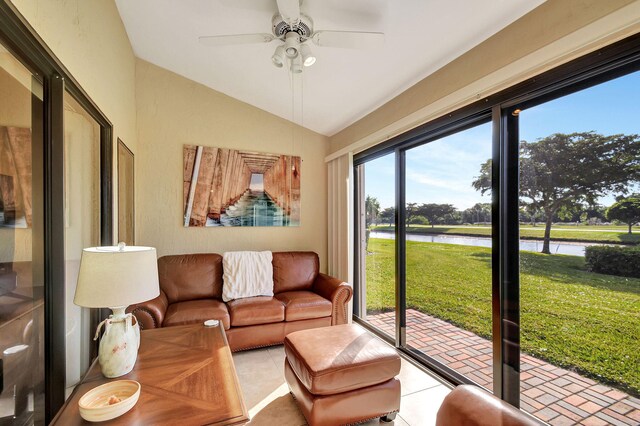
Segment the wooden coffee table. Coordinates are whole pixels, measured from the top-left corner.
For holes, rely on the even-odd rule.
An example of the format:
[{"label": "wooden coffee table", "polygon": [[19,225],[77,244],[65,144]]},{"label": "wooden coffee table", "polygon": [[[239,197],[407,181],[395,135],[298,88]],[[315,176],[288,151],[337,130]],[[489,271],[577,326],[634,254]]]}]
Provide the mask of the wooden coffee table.
[{"label": "wooden coffee table", "polygon": [[94,362],[87,374],[71,395],[51,424],[66,425],[92,424],[83,420],[79,414],[78,401],[85,392],[108,381],[123,379],[137,380],[141,385],[141,393],[137,404],[127,413],[115,419],[99,424],[118,425],[228,425],[242,424],[249,421],[235,369],[224,331],[221,324],[217,327],[207,328],[200,324],[162,328],[143,331],[137,362],[130,373],[115,379],[107,379],[102,375],[98,362]]}]

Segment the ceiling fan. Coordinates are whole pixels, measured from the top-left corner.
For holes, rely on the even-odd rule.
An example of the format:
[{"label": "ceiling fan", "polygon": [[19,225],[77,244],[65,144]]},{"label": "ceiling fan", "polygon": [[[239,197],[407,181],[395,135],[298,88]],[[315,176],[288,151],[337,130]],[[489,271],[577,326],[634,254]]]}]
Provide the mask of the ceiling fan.
[{"label": "ceiling fan", "polygon": [[292,73],[301,73],[303,66],[307,67],[313,65],[316,59],[308,45],[309,40],[319,47],[354,48],[359,49],[376,47],[384,43],[384,34],[380,32],[332,31],[321,30],[315,32],[312,19],[300,11],[301,0],[276,0],[278,12],[272,19],[272,34],[264,33],[206,36],[199,37],[200,43],[211,46],[219,46],[260,43],[268,43],[275,40],[285,42],[276,47],[275,51],[271,58],[274,65],[280,69],[289,60],[289,68]]}]

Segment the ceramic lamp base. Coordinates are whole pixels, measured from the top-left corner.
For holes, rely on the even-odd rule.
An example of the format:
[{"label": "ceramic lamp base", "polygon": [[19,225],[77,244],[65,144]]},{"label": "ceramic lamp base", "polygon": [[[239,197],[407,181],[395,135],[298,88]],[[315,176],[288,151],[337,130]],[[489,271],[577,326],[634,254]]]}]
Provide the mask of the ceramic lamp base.
[{"label": "ceramic lamp base", "polygon": [[139,343],[139,326],[134,317],[130,314],[125,314],[124,307],[120,308],[111,308],[114,314],[104,321],[105,331],[101,339],[99,347],[99,362],[104,376],[108,378],[115,378],[129,373],[133,368],[136,362]]}]

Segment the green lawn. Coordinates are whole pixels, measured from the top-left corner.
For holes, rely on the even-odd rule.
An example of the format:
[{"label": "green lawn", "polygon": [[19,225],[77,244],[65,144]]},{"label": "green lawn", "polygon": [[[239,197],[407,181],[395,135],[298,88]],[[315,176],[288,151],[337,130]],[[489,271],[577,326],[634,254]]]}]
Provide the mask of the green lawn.
[{"label": "green lawn", "polygon": [[[531,252],[521,252],[521,343],[524,351],[559,366],[572,369],[602,382],[615,384],[635,395],[640,395],[640,280],[592,273],[585,270],[583,257],[556,255],[549,256]],[[484,337],[491,337],[491,251],[487,248],[408,241],[407,246],[407,305],[450,322]],[[388,310],[394,308],[394,240],[370,239],[366,261],[367,287],[367,306],[369,311]]]},{"label": "green lawn", "polygon": [[[631,244],[640,243],[640,233],[636,228],[632,234],[628,234],[626,227],[609,226],[605,227],[593,226],[554,225],[551,230],[551,239],[558,241],[591,242],[602,243],[614,243]],[[476,226],[470,225],[466,226],[462,225],[458,226],[434,226],[433,228],[429,225],[412,225],[407,227],[407,232],[419,234],[443,234],[473,236],[491,236],[491,230],[489,226]],[[544,235],[544,226],[533,227],[529,226],[520,226],[520,237],[523,239],[531,239],[542,240]],[[393,232],[395,226],[379,225],[372,228],[373,231]]]}]

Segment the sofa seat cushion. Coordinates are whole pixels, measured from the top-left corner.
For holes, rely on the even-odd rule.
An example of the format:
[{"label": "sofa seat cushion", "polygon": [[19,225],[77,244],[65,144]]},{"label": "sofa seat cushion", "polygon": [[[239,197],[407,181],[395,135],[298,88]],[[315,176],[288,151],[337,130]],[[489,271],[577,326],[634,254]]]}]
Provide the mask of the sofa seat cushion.
[{"label": "sofa seat cushion", "polygon": [[167,309],[162,326],[164,327],[196,323],[201,323],[210,319],[214,319],[222,321],[225,330],[229,329],[230,325],[230,317],[226,306],[222,301],[215,299],[202,299],[198,300],[188,301],[170,304]]},{"label": "sofa seat cushion", "polygon": [[328,300],[310,291],[287,291],[274,296],[283,303],[285,307],[285,321],[293,321],[326,317],[332,315],[332,303]]},{"label": "sofa seat cushion", "polygon": [[256,296],[258,297],[241,298],[226,303],[230,314],[231,326],[245,326],[280,322],[284,321],[284,304],[274,297],[262,296]]},{"label": "sofa seat cushion", "polygon": [[401,359],[394,349],[360,327],[350,324],[334,326],[288,333],[284,341],[286,359],[300,381],[311,394],[318,395],[330,395],[368,387],[388,381],[400,373]]}]

